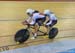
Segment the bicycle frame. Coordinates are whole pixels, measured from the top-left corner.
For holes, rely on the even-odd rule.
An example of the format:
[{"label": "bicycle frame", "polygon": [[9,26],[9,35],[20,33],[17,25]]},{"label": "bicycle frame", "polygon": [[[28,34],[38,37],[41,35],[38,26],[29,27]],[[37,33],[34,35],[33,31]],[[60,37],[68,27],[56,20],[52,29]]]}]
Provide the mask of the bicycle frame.
[{"label": "bicycle frame", "polygon": [[[37,31],[43,33],[42,35],[37,35],[39,36],[43,36],[48,35],[48,34],[40,30]],[[30,32],[30,28],[33,29],[35,28],[32,26],[27,25],[29,26],[25,29],[28,29]],[[42,24],[42,26],[43,26],[43,25]],[[40,28],[40,27],[39,26],[39,28]]]}]

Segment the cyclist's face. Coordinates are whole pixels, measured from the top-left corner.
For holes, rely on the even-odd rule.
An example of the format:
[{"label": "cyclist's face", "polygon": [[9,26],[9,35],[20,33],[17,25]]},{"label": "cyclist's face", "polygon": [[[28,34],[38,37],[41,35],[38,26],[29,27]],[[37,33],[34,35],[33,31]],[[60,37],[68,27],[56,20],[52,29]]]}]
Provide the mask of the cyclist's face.
[{"label": "cyclist's face", "polygon": [[27,13],[28,16],[30,16],[30,13]]},{"label": "cyclist's face", "polygon": [[29,13],[27,13],[28,16],[33,16]]}]

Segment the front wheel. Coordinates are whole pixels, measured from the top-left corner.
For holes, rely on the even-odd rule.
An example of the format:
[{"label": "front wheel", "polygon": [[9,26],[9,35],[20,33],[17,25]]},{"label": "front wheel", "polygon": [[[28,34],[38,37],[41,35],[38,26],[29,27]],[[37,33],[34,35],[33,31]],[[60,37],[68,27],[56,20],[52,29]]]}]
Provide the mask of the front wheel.
[{"label": "front wheel", "polygon": [[28,40],[28,39],[30,35],[29,31],[26,29],[22,29],[18,31],[15,35],[15,41],[21,43],[23,43]]}]

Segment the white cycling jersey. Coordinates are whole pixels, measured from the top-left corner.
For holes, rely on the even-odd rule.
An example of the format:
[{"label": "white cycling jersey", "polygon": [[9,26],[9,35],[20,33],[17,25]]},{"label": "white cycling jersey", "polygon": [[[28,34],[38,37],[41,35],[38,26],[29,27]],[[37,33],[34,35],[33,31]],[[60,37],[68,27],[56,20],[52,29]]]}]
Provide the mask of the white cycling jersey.
[{"label": "white cycling jersey", "polygon": [[57,20],[57,16],[56,18],[55,14],[51,13],[53,14],[49,14],[48,17],[50,20],[47,24],[46,22],[46,25],[51,25],[53,20]]},{"label": "white cycling jersey", "polygon": [[57,16],[56,18],[55,14],[50,14],[47,16],[51,19],[49,20],[57,20]]},{"label": "white cycling jersey", "polygon": [[27,21],[31,20],[29,19],[32,18],[32,20],[29,24],[33,25],[34,23],[35,25],[36,19],[42,18],[46,17],[42,14],[38,13],[35,13],[30,17],[29,18]]},{"label": "white cycling jersey", "polygon": [[34,13],[32,17],[34,20],[35,22],[35,20],[40,18],[44,18],[45,16],[39,13]]}]

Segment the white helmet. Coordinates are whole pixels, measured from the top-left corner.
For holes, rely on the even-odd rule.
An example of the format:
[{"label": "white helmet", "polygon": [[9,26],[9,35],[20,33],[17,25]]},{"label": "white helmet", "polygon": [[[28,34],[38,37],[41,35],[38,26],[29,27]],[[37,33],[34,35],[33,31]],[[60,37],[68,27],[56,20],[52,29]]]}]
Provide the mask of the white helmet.
[{"label": "white helmet", "polygon": [[33,9],[28,9],[27,8],[26,13],[29,13],[31,14],[35,11]]},{"label": "white helmet", "polygon": [[51,11],[49,10],[44,10],[44,14],[45,14],[49,15]]}]

